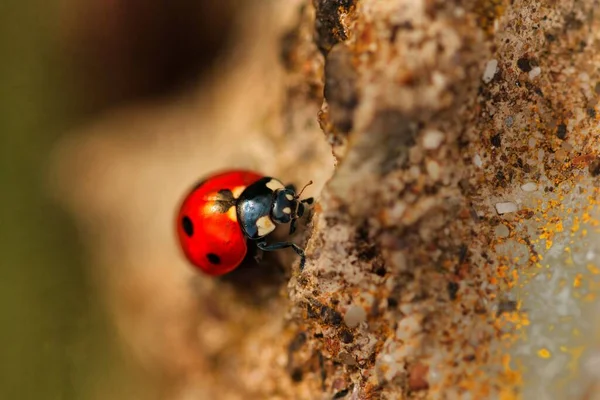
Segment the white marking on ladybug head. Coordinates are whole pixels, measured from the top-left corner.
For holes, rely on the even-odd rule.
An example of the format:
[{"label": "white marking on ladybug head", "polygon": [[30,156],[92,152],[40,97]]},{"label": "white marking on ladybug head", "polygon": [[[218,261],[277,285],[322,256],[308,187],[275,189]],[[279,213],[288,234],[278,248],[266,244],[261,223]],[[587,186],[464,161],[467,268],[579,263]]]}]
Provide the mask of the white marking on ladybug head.
[{"label": "white marking on ladybug head", "polygon": [[292,211],[290,207],[284,207],[282,211],[286,214],[291,214],[291,210]]},{"label": "white marking on ladybug head", "polygon": [[226,213],[229,219],[235,222],[237,222],[237,210],[235,205],[232,205],[227,211],[227,213]]},{"label": "white marking on ladybug head", "polygon": [[238,186],[236,187],[235,187],[231,190],[234,198],[235,199],[239,198],[242,193],[246,188],[246,186]]},{"label": "white marking on ladybug head", "polygon": [[274,191],[278,189],[283,189],[284,187],[284,185],[279,181],[275,179],[272,179],[264,185],[272,191]]},{"label": "white marking on ladybug head", "polygon": [[295,198],[290,194],[286,194],[286,196],[287,200],[291,201]]},{"label": "white marking on ladybug head", "polygon": [[275,230],[276,226],[275,225],[269,216],[263,216],[258,219],[256,223],[258,234],[260,237],[268,235],[270,233]]}]

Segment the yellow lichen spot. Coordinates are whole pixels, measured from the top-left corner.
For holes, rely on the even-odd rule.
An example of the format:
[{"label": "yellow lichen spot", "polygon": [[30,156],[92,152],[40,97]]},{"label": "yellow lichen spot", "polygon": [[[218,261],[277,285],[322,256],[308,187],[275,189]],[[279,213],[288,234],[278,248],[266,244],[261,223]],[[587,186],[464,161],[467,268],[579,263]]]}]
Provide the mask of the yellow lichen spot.
[{"label": "yellow lichen spot", "polygon": [[505,388],[502,388],[499,394],[499,399],[502,400],[515,400],[520,398],[515,394],[513,390]]},{"label": "yellow lichen spot", "polygon": [[586,267],[588,271],[592,274],[596,275],[600,274],[600,268],[592,264],[588,264]]},{"label": "yellow lichen spot", "polygon": [[588,233],[587,229],[582,229],[581,233],[582,237],[586,237]]},{"label": "yellow lichen spot", "polygon": [[582,221],[585,223],[589,223],[591,219],[591,215],[587,212],[584,212],[586,213],[583,213],[582,217]]},{"label": "yellow lichen spot", "polygon": [[571,228],[571,230],[573,233],[577,232],[580,228],[580,220],[578,216],[575,216],[573,220],[573,224]]},{"label": "yellow lichen spot", "polygon": [[581,273],[577,273],[575,277],[573,283],[573,287],[577,288],[581,287],[582,279],[583,277]]},{"label": "yellow lichen spot", "polygon": [[559,288],[561,288],[561,289],[565,287],[566,285],[567,287],[567,280],[563,278],[561,278],[558,283]]},{"label": "yellow lichen spot", "polygon": [[537,353],[540,358],[542,358],[547,359],[551,357],[551,352],[546,348],[541,348]]},{"label": "yellow lichen spot", "polygon": [[583,301],[588,302],[594,302],[596,300],[596,296],[597,297],[595,293],[588,293],[588,294],[584,296]]},{"label": "yellow lichen spot", "polygon": [[574,264],[573,258],[572,257],[568,257],[565,261],[565,264],[569,266],[573,266]]},{"label": "yellow lichen spot", "polygon": [[558,221],[560,222],[556,223],[555,227],[555,231],[558,232],[563,232],[564,229],[562,221]]}]

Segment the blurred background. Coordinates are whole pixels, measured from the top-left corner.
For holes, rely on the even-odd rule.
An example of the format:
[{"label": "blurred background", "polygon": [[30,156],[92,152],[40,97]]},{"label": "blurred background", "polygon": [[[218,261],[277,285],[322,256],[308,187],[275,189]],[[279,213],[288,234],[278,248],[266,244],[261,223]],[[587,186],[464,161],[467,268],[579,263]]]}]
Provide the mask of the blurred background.
[{"label": "blurred background", "polygon": [[[297,21],[300,0],[282,3],[221,1],[157,0],[65,0],[57,2],[7,0],[0,5],[0,25],[3,57],[0,66],[2,116],[0,120],[1,232],[0,251],[2,274],[0,291],[2,359],[0,377],[0,399],[136,399],[239,398],[240,393],[260,393],[266,379],[286,372],[272,361],[279,353],[256,359],[257,349],[269,345],[284,349],[288,339],[280,326],[287,308],[280,291],[288,282],[278,268],[261,268],[260,273],[242,270],[219,283],[197,275],[182,258],[175,242],[173,219],[180,198],[203,175],[222,168],[241,167],[262,171],[300,185],[310,178],[316,182],[306,193],[316,194],[333,171],[333,157],[315,118],[321,104],[321,77],[312,77],[311,102],[295,109],[292,118],[283,118],[282,107],[289,99],[279,49],[284,35]],[[296,259],[293,253],[282,252],[287,264]],[[311,30],[303,33],[305,42],[312,43]],[[302,86],[307,77],[291,74]],[[276,379],[277,385],[290,387],[286,379]]]},{"label": "blurred background", "polygon": [[0,399],[77,399],[98,396],[98,385],[125,398],[139,390],[139,378],[115,343],[115,334],[90,273],[89,258],[85,256],[80,237],[72,221],[49,194],[47,179],[50,155],[62,135],[120,106],[169,96],[198,81],[228,48],[235,19],[235,9],[231,1],[143,0],[67,0],[59,2],[6,0],[0,6],[0,38],[3,54],[0,69],[2,116],[0,120],[1,231],[0,256],[2,271],[0,294],[2,359],[0,377]]}]

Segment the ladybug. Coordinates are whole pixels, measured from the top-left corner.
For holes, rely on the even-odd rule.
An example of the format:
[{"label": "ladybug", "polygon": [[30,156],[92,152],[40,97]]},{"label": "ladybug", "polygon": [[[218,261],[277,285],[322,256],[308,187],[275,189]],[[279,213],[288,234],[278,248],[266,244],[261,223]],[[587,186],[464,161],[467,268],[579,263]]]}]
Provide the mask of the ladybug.
[{"label": "ladybug", "polygon": [[[177,219],[177,229],[179,241],[184,254],[190,262],[205,273],[215,276],[227,273],[237,268],[245,258],[249,243],[254,243],[259,250],[268,251],[291,248],[300,256],[300,269],[304,268],[305,258],[303,249],[288,241],[268,244],[265,240],[266,236],[273,232],[278,224],[290,224],[289,235],[293,234],[296,229],[296,222],[304,213],[306,204],[312,204],[313,198],[300,199],[301,192],[297,194],[292,184],[286,186],[277,179],[246,170],[230,170],[215,174],[197,184],[185,198],[180,208]],[[305,187],[312,184],[311,180]]]}]

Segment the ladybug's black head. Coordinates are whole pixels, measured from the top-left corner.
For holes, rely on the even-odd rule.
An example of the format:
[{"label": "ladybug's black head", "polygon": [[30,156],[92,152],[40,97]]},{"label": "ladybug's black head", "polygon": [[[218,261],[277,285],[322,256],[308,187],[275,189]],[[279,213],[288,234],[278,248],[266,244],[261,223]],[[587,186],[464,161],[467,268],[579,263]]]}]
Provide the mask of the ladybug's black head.
[{"label": "ladybug's black head", "polygon": [[295,219],[300,218],[304,213],[304,205],[298,198],[295,192],[291,189],[286,188],[276,190],[274,194],[274,199],[271,211],[271,219],[275,222],[281,224],[285,224],[290,222]]}]

